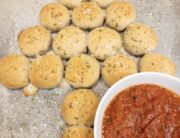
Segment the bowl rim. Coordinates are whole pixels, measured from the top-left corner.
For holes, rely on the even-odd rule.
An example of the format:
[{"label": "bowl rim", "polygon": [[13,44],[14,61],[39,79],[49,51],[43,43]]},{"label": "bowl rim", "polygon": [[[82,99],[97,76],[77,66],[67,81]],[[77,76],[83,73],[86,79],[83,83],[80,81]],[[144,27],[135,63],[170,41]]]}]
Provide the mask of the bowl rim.
[{"label": "bowl rim", "polygon": [[[117,92],[112,92],[113,90],[119,88],[117,87],[123,83],[127,82],[136,78],[145,78],[147,77],[152,78],[153,76],[156,77],[160,77],[161,79],[169,79],[167,80],[172,81],[177,82],[178,85],[177,85],[180,89],[180,79],[170,75],[161,73],[153,72],[145,72],[143,73],[139,73],[128,76],[122,79],[117,82],[111,87],[110,87],[102,98],[97,109],[95,117],[94,126],[94,138],[102,138],[102,133],[98,130],[102,131],[102,123],[104,112],[109,104],[115,96],[121,92],[123,90],[131,86],[141,84],[149,84],[147,83],[149,82],[148,81],[143,83],[142,82],[134,81],[134,84],[131,84],[126,87],[123,88]],[[173,90],[170,88],[162,85],[163,88],[164,87],[171,90],[173,92],[178,95],[180,95],[180,91],[177,91]],[[155,84],[162,86],[160,85],[162,84],[157,84],[158,83],[162,83],[157,81],[159,80],[154,80],[157,82],[153,83],[152,81],[150,82],[149,83],[150,84]],[[107,98],[109,102],[106,102],[106,100]],[[164,80],[165,83],[166,80]],[[167,82],[168,85],[168,81]]]}]

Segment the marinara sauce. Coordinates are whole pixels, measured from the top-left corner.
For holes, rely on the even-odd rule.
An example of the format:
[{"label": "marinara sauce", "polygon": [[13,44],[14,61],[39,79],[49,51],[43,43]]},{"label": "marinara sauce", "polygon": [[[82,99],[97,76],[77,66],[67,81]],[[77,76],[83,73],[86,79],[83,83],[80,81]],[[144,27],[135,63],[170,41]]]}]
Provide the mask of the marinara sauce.
[{"label": "marinara sauce", "polygon": [[112,101],[106,110],[104,115],[103,124],[103,128],[102,132],[103,138],[180,138],[180,96],[176,95],[169,90],[159,86],[155,85],[147,84],[142,84],[144,85],[139,85],[128,88],[123,91],[116,96]]}]

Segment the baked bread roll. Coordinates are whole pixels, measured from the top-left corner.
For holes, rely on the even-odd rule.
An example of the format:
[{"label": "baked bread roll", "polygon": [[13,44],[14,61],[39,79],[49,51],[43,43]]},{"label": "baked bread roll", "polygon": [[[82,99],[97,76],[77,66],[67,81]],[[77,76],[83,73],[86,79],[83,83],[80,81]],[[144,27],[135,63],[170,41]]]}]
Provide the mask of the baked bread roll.
[{"label": "baked bread roll", "polygon": [[19,89],[24,87],[29,84],[28,78],[28,74],[30,66],[30,63],[28,59],[24,56],[15,54],[13,54],[0,58],[0,83],[4,85],[6,87],[10,89]]},{"label": "baked bread roll", "polygon": [[24,96],[33,96],[38,92],[38,88],[32,85],[33,84],[28,84],[27,86],[23,88],[23,92]]},{"label": "baked bread roll", "polygon": [[32,56],[36,56],[40,54],[45,53],[48,49],[51,43],[51,36],[50,31],[49,31],[43,27],[39,26],[33,26],[35,27],[30,27],[22,31],[19,35],[18,40],[19,46],[21,50],[24,55],[32,57]]},{"label": "baked bread roll", "polygon": [[76,89],[69,93],[64,99],[62,106],[62,114],[65,120],[68,125],[78,125],[83,124],[89,126],[90,126],[93,124],[95,116],[96,111],[99,103],[99,99],[97,97],[94,92],[88,89]]},{"label": "baked bread roll", "polygon": [[72,21],[74,25],[83,29],[90,29],[101,26],[103,23],[105,15],[105,13],[96,3],[90,2],[86,2],[82,3],[78,6],[75,8],[74,9],[72,13]]},{"label": "baked bread roll", "polygon": [[59,2],[69,8],[73,8],[77,6],[82,2],[86,0],[59,0]]},{"label": "baked bread roll", "polygon": [[100,60],[104,60],[110,56],[118,54],[122,48],[122,39],[120,34],[114,30],[111,29],[107,27],[100,27],[91,31],[88,36],[88,47],[91,54],[95,57]]},{"label": "baked bread roll", "polygon": [[64,131],[63,138],[94,138],[93,131],[93,129],[89,127],[81,126],[73,126],[66,128]]},{"label": "baked bread roll", "polygon": [[70,26],[63,29],[59,32],[55,38],[52,46],[55,53],[61,56],[61,58],[66,59],[68,59],[81,53],[85,53],[87,50],[87,34],[82,30],[78,28],[73,26]]},{"label": "baked bread roll", "polygon": [[88,55],[83,54],[76,56],[70,59],[67,65],[65,73],[65,78],[68,82],[70,84],[74,87],[77,88],[88,88],[92,86],[96,83],[99,78],[100,74],[100,66],[97,60],[89,55]]},{"label": "baked bread roll", "polygon": [[67,26],[68,24],[69,26],[70,20],[70,14],[67,8],[62,5],[63,4],[57,3],[51,3],[49,4],[44,6],[40,12],[40,19],[41,25],[45,27],[51,31],[56,32],[54,31],[58,31],[63,28]]},{"label": "baked bread roll", "polygon": [[137,56],[144,55],[144,54],[152,51],[156,49],[158,41],[157,35],[156,34],[151,27],[148,26],[144,24],[140,23],[136,23],[129,25],[127,29],[124,34],[124,48],[131,54]]},{"label": "baked bread roll", "polygon": [[53,88],[60,84],[61,81],[63,76],[63,64],[59,56],[54,55],[56,54],[49,53],[48,54],[41,56],[40,56],[32,62],[30,71],[29,76],[31,83],[38,88],[47,89]]},{"label": "baked bread roll", "polygon": [[117,56],[112,56],[106,59],[104,63],[103,64],[101,72],[103,78],[105,82],[108,86],[112,86],[114,84],[119,80],[127,76],[132,74],[137,73],[137,66],[135,61],[124,55],[115,55]]},{"label": "baked bread roll", "polygon": [[174,62],[170,59],[169,58],[157,53],[148,53],[150,54],[146,54],[140,61],[140,72],[158,72],[168,74],[174,76],[176,75],[176,66]]},{"label": "baked bread roll", "polygon": [[129,2],[121,1],[118,1],[111,3],[109,7],[107,8],[106,13],[106,24],[112,28],[113,28],[119,31],[123,31],[128,25],[134,21],[135,21],[136,17],[136,13],[135,9]]},{"label": "baked bread roll", "polygon": [[114,1],[116,0],[90,0],[93,2],[99,3],[97,4],[103,8],[106,8],[108,6]]}]

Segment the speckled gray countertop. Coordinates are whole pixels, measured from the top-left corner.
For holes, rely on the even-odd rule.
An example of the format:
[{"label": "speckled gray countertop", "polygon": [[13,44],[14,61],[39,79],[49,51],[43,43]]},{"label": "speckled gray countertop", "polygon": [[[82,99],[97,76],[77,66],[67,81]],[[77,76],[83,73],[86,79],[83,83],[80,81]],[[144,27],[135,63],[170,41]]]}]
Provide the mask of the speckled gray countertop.
[{"label": "speckled gray countertop", "polygon": [[[64,80],[59,88],[56,88],[52,90],[41,90],[36,97],[23,97],[21,91],[11,91],[7,89],[0,85],[0,138],[59,138],[62,132],[65,125],[61,116],[60,115],[60,109],[59,108],[65,95],[66,95],[68,91],[72,89]],[[172,58],[176,63],[178,72],[177,76],[180,77],[180,9],[180,0],[131,0],[136,7],[137,11],[137,21],[146,23],[153,27],[158,34],[159,38],[159,45],[157,51]],[[53,2],[53,0],[0,0],[0,57],[1,57],[9,53],[20,52],[18,48],[17,41],[17,37],[19,32],[24,28],[34,25],[38,25],[39,21],[38,19],[39,17],[38,15],[41,8],[45,3]],[[96,92],[99,97],[102,97],[106,90],[107,90],[107,86],[100,80],[94,88],[93,88]]]}]

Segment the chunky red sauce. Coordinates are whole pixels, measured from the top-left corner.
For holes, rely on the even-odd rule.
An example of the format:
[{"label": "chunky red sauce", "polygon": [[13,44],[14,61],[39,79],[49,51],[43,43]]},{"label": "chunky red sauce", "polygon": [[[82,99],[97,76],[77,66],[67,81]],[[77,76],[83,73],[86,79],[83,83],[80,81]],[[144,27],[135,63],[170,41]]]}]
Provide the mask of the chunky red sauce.
[{"label": "chunky red sauce", "polygon": [[170,91],[166,89],[159,86],[147,84],[148,85],[139,85],[131,87],[118,94],[110,104],[106,110],[103,121],[103,138],[180,138],[180,97],[174,94]]}]

